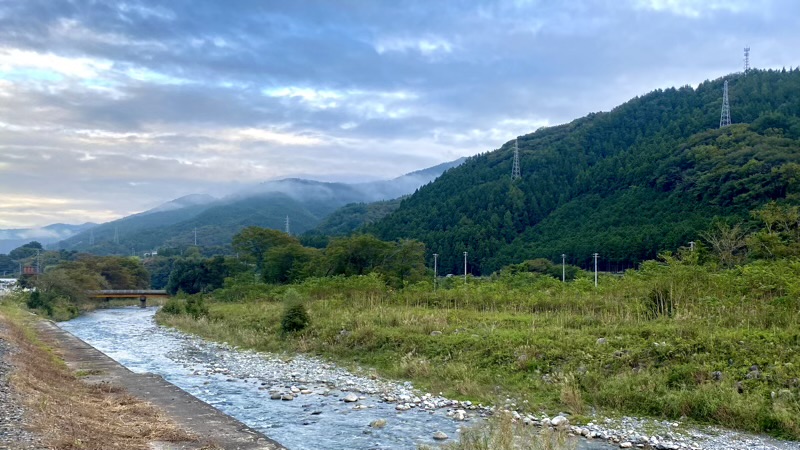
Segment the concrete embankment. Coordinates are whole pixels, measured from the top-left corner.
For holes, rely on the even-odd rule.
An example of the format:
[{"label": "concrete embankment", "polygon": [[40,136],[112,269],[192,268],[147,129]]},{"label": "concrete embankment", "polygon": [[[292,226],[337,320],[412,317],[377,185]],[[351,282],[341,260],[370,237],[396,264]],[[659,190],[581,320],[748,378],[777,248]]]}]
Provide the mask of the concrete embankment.
[{"label": "concrete embankment", "polygon": [[166,381],[159,376],[150,374],[137,374],[124,367],[101,352],[49,321],[39,321],[36,326],[43,340],[51,342],[61,351],[61,357],[72,370],[83,375],[82,379],[87,383],[104,384],[122,388],[129,393],[162,409],[182,428],[198,437],[198,444],[154,443],[153,448],[161,449],[221,448],[227,450],[281,450],[286,448],[261,433],[226,415]]}]

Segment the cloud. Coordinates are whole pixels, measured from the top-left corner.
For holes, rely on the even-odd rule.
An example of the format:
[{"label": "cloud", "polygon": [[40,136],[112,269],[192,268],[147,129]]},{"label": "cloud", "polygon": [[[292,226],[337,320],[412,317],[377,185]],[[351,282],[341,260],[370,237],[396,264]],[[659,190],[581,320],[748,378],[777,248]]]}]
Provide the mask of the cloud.
[{"label": "cloud", "polygon": [[[595,111],[606,110],[653,89],[692,84],[741,69],[741,49],[749,44],[754,67],[779,67],[800,59],[800,37],[795,31],[800,4],[787,0],[761,2],[664,0],[546,2],[541,0],[352,2],[332,1],[289,2],[242,0],[185,3],[150,0],[53,2],[45,0],[0,3],[0,192],[43,201],[3,209],[2,220],[22,226],[43,225],[52,220],[75,222],[95,221],[142,210],[189,193],[224,194],[244,185],[294,175],[327,180],[389,179],[402,173],[499,147],[505,142],[542,126],[562,123]],[[93,199],[90,203],[54,205],[48,199]]]}]

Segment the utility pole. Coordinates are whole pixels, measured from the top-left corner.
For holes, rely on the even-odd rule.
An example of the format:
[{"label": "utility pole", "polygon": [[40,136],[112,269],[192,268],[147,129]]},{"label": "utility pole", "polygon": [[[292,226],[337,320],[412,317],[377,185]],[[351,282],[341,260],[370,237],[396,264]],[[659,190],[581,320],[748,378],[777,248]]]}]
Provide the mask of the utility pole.
[{"label": "utility pole", "polygon": [[725,80],[724,85],[723,98],[723,102],[722,106],[720,124],[720,128],[726,127],[731,125],[730,108],[729,103],[728,86],[728,82],[729,81]]},{"label": "utility pole", "polygon": [[285,221],[285,233],[288,235],[290,235],[290,220],[288,215],[287,214]]},{"label": "utility pole", "polygon": [[195,226],[194,231],[194,246],[197,246],[197,229]]},{"label": "utility pole", "polygon": [[433,281],[434,291],[436,290],[438,278],[438,271],[437,267],[438,259],[438,253],[433,253],[434,259],[434,279]]},{"label": "utility pole", "polygon": [[521,177],[521,173],[519,157],[518,140],[519,139],[515,139],[514,148],[513,162],[512,169],[512,174],[511,178],[513,182]]},{"label": "utility pole", "polygon": [[565,282],[565,259],[566,255],[564,254],[562,254],[562,282]]},{"label": "utility pole", "polygon": [[693,251],[694,249],[695,243],[694,241],[690,241],[689,243],[690,245],[690,251]]},{"label": "utility pole", "polygon": [[465,250],[464,255],[464,282],[466,285],[467,279],[467,253]]},{"label": "utility pole", "polygon": [[750,47],[748,46],[744,48],[744,75],[748,74],[750,68],[749,63],[749,59]]},{"label": "utility pole", "polygon": [[598,265],[599,253],[595,253],[593,254],[594,260],[594,267],[595,283],[595,287],[599,286],[598,285]]}]

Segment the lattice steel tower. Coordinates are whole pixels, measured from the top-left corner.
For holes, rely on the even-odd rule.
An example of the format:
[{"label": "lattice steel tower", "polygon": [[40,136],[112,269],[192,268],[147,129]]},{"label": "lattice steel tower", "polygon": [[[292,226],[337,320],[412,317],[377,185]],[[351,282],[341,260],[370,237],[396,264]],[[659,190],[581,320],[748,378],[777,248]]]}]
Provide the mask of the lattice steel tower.
[{"label": "lattice steel tower", "polygon": [[291,234],[290,231],[290,220],[288,215],[287,214],[285,221],[285,233],[287,234]]},{"label": "lattice steel tower", "polygon": [[749,58],[750,48],[749,46],[744,48],[744,73],[746,76],[749,71],[750,67],[749,66]]},{"label": "lattice steel tower", "polygon": [[512,173],[511,177],[512,181],[516,180],[521,178],[521,172],[519,158],[518,140],[515,138],[514,151],[514,155],[512,169]]},{"label": "lattice steel tower", "polygon": [[728,87],[728,82],[727,79],[724,83],[723,102],[722,106],[720,124],[720,128],[731,125],[730,110],[729,104]]}]

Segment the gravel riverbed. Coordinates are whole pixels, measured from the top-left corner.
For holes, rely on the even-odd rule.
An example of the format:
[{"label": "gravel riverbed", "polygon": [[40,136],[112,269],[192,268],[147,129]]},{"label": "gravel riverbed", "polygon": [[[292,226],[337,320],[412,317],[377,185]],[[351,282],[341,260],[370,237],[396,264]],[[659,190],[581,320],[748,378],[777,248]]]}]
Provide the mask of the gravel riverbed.
[{"label": "gravel riverbed", "polygon": [[595,450],[616,448],[742,450],[800,450],[800,443],[785,441],[712,427],[700,427],[675,421],[663,421],[650,419],[593,417],[593,421],[585,424],[571,423],[569,415],[555,412],[522,413],[511,398],[500,405],[488,406],[448,399],[437,393],[420,392],[410,383],[383,379],[366,370],[350,371],[322,359],[303,355],[284,355],[264,354],[199,339],[153,324],[154,309],[129,309],[99,311],[63,324],[64,328],[135,371],[157,373],[201,399],[272,437],[292,449],[313,448],[414,448],[420,444],[434,445],[441,441],[433,436],[456,439],[460,427],[473,425],[500,411],[506,411],[526,426],[560,428],[575,436],[579,449]]}]

